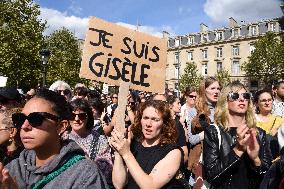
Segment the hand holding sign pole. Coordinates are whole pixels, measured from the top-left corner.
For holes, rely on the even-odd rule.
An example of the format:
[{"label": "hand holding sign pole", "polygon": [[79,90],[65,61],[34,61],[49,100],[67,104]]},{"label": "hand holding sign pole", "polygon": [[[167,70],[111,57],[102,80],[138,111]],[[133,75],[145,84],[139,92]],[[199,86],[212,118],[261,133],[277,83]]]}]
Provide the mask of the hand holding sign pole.
[{"label": "hand holding sign pole", "polygon": [[86,35],[80,72],[80,77],[103,82],[112,85],[120,86],[118,110],[122,115],[116,116],[123,121],[119,121],[117,127],[124,128],[124,117],[127,100],[127,96],[129,88],[137,90],[161,93],[163,93],[165,88],[166,50],[167,52],[167,40],[155,37],[111,23],[105,21],[94,17],[89,18],[89,27]]}]

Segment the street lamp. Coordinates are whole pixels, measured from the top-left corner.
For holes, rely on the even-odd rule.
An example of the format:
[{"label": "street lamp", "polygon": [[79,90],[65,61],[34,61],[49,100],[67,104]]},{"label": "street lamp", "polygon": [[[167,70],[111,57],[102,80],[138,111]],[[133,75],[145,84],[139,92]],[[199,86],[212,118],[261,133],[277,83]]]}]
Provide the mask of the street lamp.
[{"label": "street lamp", "polygon": [[50,51],[47,49],[42,49],[39,54],[41,55],[42,62],[43,66],[43,87],[47,86],[46,85],[46,68],[50,54]]}]

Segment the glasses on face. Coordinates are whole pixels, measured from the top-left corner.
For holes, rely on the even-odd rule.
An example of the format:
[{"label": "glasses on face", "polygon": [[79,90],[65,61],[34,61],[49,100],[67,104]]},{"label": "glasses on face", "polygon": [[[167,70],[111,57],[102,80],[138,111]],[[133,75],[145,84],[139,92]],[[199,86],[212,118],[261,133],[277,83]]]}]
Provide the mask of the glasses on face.
[{"label": "glasses on face", "polygon": [[67,89],[63,89],[65,90],[56,90],[57,93],[62,94],[63,93],[65,95],[69,95],[70,93],[71,92]]},{"label": "glasses on face", "polygon": [[72,113],[71,118],[71,120],[75,120],[75,119],[77,115],[79,119],[82,120],[86,120],[87,118],[87,113],[77,113],[79,114]]},{"label": "glasses on face", "polygon": [[118,97],[111,97],[114,99],[118,99]]},{"label": "glasses on face", "polygon": [[197,98],[197,96],[193,95],[188,95],[189,98]]},{"label": "glasses on face", "polygon": [[251,97],[250,93],[245,92],[247,93],[234,93],[232,92],[228,94],[228,99],[231,101],[235,101],[239,99],[240,95],[246,100],[250,100]]},{"label": "glasses on face", "polygon": [[26,116],[25,114],[21,113],[16,113],[12,114],[12,120],[15,128],[21,128],[25,121],[26,120],[28,120],[29,124],[33,127],[37,127],[41,125],[45,119],[50,119],[56,121],[56,122],[59,121],[60,118],[58,116],[45,112],[33,112]]},{"label": "glasses on face", "polygon": [[258,100],[262,103],[272,102],[272,98],[268,98],[270,99],[264,99]]}]

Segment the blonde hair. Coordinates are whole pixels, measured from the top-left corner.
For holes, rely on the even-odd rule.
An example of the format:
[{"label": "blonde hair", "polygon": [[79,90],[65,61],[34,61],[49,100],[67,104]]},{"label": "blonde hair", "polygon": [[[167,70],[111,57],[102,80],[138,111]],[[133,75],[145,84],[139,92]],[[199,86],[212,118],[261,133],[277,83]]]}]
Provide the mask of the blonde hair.
[{"label": "blonde hair", "polygon": [[[227,86],[223,88],[220,94],[217,104],[214,117],[215,119],[215,123],[219,126],[223,127],[225,131],[229,130],[228,119],[229,115],[228,104],[228,94],[231,92],[237,92],[241,90],[242,89],[246,89],[244,90],[248,91],[247,89],[242,83],[238,82],[234,82],[227,85]],[[253,107],[252,99],[251,98],[248,102],[248,108],[245,114],[246,123],[249,128],[251,128],[256,127],[256,123],[254,114]]]}]

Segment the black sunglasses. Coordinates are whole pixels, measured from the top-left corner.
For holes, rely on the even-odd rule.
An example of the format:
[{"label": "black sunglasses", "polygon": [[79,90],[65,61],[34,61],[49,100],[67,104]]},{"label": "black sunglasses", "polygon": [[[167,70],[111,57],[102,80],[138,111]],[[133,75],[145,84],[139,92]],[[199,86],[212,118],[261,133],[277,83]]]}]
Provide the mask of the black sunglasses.
[{"label": "black sunglasses", "polygon": [[64,95],[68,95],[72,93],[67,89],[63,90],[56,90],[57,93],[61,94],[63,92]]},{"label": "black sunglasses", "polygon": [[56,121],[56,122],[60,120],[61,119],[57,116],[46,112],[33,112],[26,116],[25,114],[21,113],[16,113],[12,114],[12,120],[15,128],[21,128],[25,121],[26,120],[28,120],[29,124],[33,127],[37,127],[41,125],[45,119],[50,119]]},{"label": "black sunglasses", "polygon": [[242,94],[232,92],[228,94],[228,99],[231,101],[235,101],[239,99],[240,95],[242,95],[245,100],[250,100],[251,96],[250,93],[245,92],[247,93],[240,93]]},{"label": "black sunglasses", "polygon": [[87,113],[81,113],[77,114],[73,113],[71,115],[71,120],[75,120],[75,119],[78,114],[78,118],[81,120],[86,120],[87,118]]},{"label": "black sunglasses", "polygon": [[197,98],[197,96],[193,95],[188,95],[189,98]]}]

